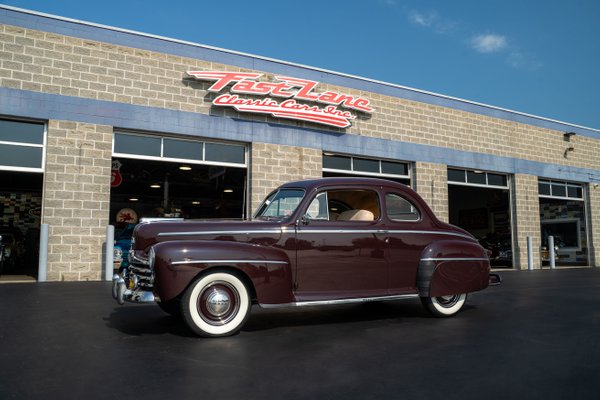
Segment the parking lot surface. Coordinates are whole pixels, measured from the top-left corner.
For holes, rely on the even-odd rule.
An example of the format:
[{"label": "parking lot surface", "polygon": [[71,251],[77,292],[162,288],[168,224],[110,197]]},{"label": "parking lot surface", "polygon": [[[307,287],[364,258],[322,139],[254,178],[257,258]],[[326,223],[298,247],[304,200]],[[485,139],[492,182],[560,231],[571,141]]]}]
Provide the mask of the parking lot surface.
[{"label": "parking lot surface", "polygon": [[119,306],[111,299],[109,282],[1,284],[0,289],[0,399],[286,399],[598,399],[600,395],[600,269],[566,269],[558,270],[503,272],[503,285],[470,295],[464,310],[455,317],[446,319],[431,318],[416,300],[303,309],[264,310],[254,307],[246,327],[236,336],[218,339],[205,339],[194,337],[181,321],[162,312],[157,306],[130,304]]}]

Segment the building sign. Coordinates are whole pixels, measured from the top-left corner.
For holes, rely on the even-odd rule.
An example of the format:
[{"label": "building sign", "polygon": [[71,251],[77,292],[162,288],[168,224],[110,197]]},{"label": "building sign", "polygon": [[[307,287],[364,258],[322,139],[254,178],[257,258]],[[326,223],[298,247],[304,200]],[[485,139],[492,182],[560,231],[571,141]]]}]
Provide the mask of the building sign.
[{"label": "building sign", "polygon": [[[367,99],[346,94],[329,91],[319,93],[314,91],[319,82],[303,79],[280,76],[275,76],[275,82],[257,81],[264,74],[220,71],[188,71],[187,74],[199,80],[216,81],[208,88],[209,92],[217,93],[222,92],[227,86],[232,85],[228,92],[220,95],[214,99],[212,104],[216,106],[231,107],[240,112],[267,114],[281,118],[305,121],[337,127],[345,128],[351,125],[350,121],[356,119],[356,115],[352,111],[367,113],[371,114],[374,110]],[[247,97],[251,95],[256,97]]]}]

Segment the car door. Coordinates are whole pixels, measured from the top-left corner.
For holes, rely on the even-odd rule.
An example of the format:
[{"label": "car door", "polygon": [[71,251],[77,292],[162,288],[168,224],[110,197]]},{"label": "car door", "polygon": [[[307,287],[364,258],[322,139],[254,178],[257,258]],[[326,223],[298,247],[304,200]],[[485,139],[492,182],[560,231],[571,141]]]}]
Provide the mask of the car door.
[{"label": "car door", "polygon": [[377,191],[355,187],[354,189],[335,189],[323,190],[314,196],[296,230],[297,242],[296,296],[299,301],[310,301],[380,296],[387,294],[388,282],[388,266],[385,256],[385,236],[382,226],[380,200]]},{"label": "car door", "polygon": [[414,201],[405,195],[398,193],[389,192],[384,195],[387,224],[386,229],[388,246],[386,250],[390,267],[389,278],[390,294],[394,295],[412,293],[417,293],[416,285],[418,268],[422,251],[432,240],[434,232],[429,232],[431,228],[426,219],[427,215],[420,210]]}]

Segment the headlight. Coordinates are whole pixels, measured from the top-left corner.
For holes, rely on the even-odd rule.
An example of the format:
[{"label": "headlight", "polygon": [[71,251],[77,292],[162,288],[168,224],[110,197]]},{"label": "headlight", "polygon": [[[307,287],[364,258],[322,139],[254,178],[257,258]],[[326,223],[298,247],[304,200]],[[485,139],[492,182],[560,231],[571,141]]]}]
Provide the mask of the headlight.
[{"label": "headlight", "polygon": [[154,268],[155,256],[155,252],[153,247],[152,247],[149,252],[148,255],[148,265],[151,270],[155,269]]}]

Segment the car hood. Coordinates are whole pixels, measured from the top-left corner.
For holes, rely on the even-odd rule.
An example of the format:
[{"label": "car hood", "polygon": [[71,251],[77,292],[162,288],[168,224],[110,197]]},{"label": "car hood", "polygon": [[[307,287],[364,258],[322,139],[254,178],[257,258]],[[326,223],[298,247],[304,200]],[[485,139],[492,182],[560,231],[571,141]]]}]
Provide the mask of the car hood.
[{"label": "car hood", "polygon": [[277,222],[256,220],[252,221],[208,220],[185,220],[181,221],[156,221],[139,224],[135,229],[132,249],[137,250],[146,250],[151,246],[158,242],[178,240],[220,240],[244,242],[250,242],[258,244],[273,244],[280,239],[282,232],[281,224]]}]

